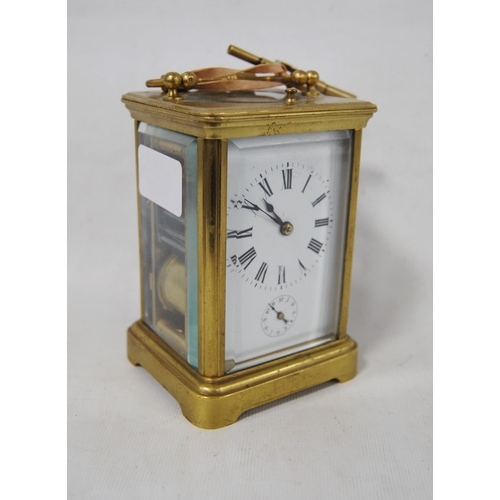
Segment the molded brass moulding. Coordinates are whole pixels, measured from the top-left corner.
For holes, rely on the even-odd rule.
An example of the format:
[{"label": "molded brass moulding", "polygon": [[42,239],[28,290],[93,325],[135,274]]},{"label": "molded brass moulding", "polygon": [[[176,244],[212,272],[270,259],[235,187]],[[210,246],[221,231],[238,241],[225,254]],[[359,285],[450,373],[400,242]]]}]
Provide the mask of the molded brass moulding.
[{"label": "molded brass moulding", "polygon": [[204,216],[198,218],[198,281],[199,285],[198,318],[199,330],[198,335],[199,371],[202,375],[210,377],[223,375],[225,370],[225,307],[226,253],[225,249],[226,237],[226,206],[227,140],[216,140],[198,139],[198,167],[200,173],[198,179],[198,208]]},{"label": "molded brass moulding", "polygon": [[137,321],[128,329],[128,358],[132,364],[142,366],[176,399],[184,416],[196,426],[207,429],[221,428],[236,422],[242,413],[250,409],[331,380],[345,382],[355,377],[357,366],[357,344],[349,337],[288,356],[238,372],[220,377],[203,377],[192,368],[141,321]]},{"label": "molded brass moulding", "polygon": [[[298,101],[293,105],[286,104],[287,99],[265,104],[256,102],[250,108],[248,104],[236,103],[218,103],[198,102],[185,100],[180,103],[162,100],[163,94],[158,92],[137,92],[124,95],[122,99],[134,119],[167,129],[205,139],[217,139],[288,134],[334,130],[362,129],[377,110],[376,106],[369,102],[321,95],[314,98],[307,98],[303,101]],[[283,98],[287,93],[283,92]]]},{"label": "molded brass moulding", "polygon": [[347,335],[347,326],[349,307],[351,277],[353,257],[355,229],[359,177],[362,133],[362,130],[359,129],[354,131],[352,151],[352,164],[350,184],[350,189],[348,213],[347,230],[344,257],[344,263],[340,312],[339,329],[338,338],[341,339]]}]

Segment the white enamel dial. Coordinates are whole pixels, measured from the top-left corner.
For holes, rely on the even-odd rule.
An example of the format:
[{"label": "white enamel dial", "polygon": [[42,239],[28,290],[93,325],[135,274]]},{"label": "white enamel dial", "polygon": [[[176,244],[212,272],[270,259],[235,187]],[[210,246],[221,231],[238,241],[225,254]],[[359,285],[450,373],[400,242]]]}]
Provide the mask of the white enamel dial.
[{"label": "white enamel dial", "polygon": [[297,315],[298,310],[296,301],[290,295],[282,295],[269,302],[263,314],[261,321],[262,328],[265,334],[271,337],[279,336],[284,334],[292,327]]},{"label": "white enamel dial", "polygon": [[291,162],[282,163],[262,169],[242,190],[229,198],[227,217],[227,249],[228,271],[235,273],[247,284],[263,290],[284,290],[293,286],[307,277],[319,262],[325,252],[331,231],[333,204],[330,188],[329,180],[312,167]]},{"label": "white enamel dial", "polygon": [[340,304],[351,154],[351,133],[347,131],[313,133],[228,140],[226,272],[226,356],[227,366],[241,369],[332,340],[337,332]]}]

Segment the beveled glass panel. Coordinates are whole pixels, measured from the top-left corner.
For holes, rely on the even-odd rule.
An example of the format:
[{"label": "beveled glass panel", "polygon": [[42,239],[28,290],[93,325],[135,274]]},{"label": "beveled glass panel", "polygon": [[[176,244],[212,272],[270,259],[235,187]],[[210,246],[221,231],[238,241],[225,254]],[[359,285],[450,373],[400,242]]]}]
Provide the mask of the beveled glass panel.
[{"label": "beveled glass panel", "polygon": [[198,336],[197,237],[197,143],[196,138],[140,122],[138,132],[138,175],[140,208],[142,287],[145,323],[195,368],[198,363]]},{"label": "beveled glass panel", "polygon": [[228,141],[226,316],[226,371],[235,371],[337,339],[338,331],[352,159],[352,130],[335,131],[236,139]]}]

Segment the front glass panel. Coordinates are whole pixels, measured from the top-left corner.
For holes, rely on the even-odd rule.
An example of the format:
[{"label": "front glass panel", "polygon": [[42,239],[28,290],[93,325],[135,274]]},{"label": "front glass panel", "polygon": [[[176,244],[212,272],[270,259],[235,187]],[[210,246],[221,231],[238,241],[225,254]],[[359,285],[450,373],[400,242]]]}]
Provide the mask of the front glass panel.
[{"label": "front glass panel", "polygon": [[228,147],[226,314],[226,371],[235,371],[337,339],[338,329],[352,157],[352,130],[238,139],[230,140]]},{"label": "front glass panel", "polygon": [[138,176],[140,208],[142,287],[144,315],[143,319],[148,326],[194,367],[198,365],[197,236],[197,142],[196,138],[143,123],[138,124]]}]

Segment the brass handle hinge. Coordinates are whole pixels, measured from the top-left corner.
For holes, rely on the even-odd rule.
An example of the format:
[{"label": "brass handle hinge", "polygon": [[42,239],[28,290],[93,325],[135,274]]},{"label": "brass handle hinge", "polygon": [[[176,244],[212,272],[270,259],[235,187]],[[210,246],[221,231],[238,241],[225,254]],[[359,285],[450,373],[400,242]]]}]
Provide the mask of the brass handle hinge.
[{"label": "brass handle hinge", "polygon": [[[252,64],[260,64],[264,62],[270,63],[271,61],[265,58],[257,56],[233,45],[229,45],[227,53]],[[356,98],[356,95],[330,85],[322,81],[318,79],[314,86],[316,90],[326,95],[348,98]],[[281,63],[286,67],[288,71],[293,73],[297,68],[283,61],[276,61]]]}]

